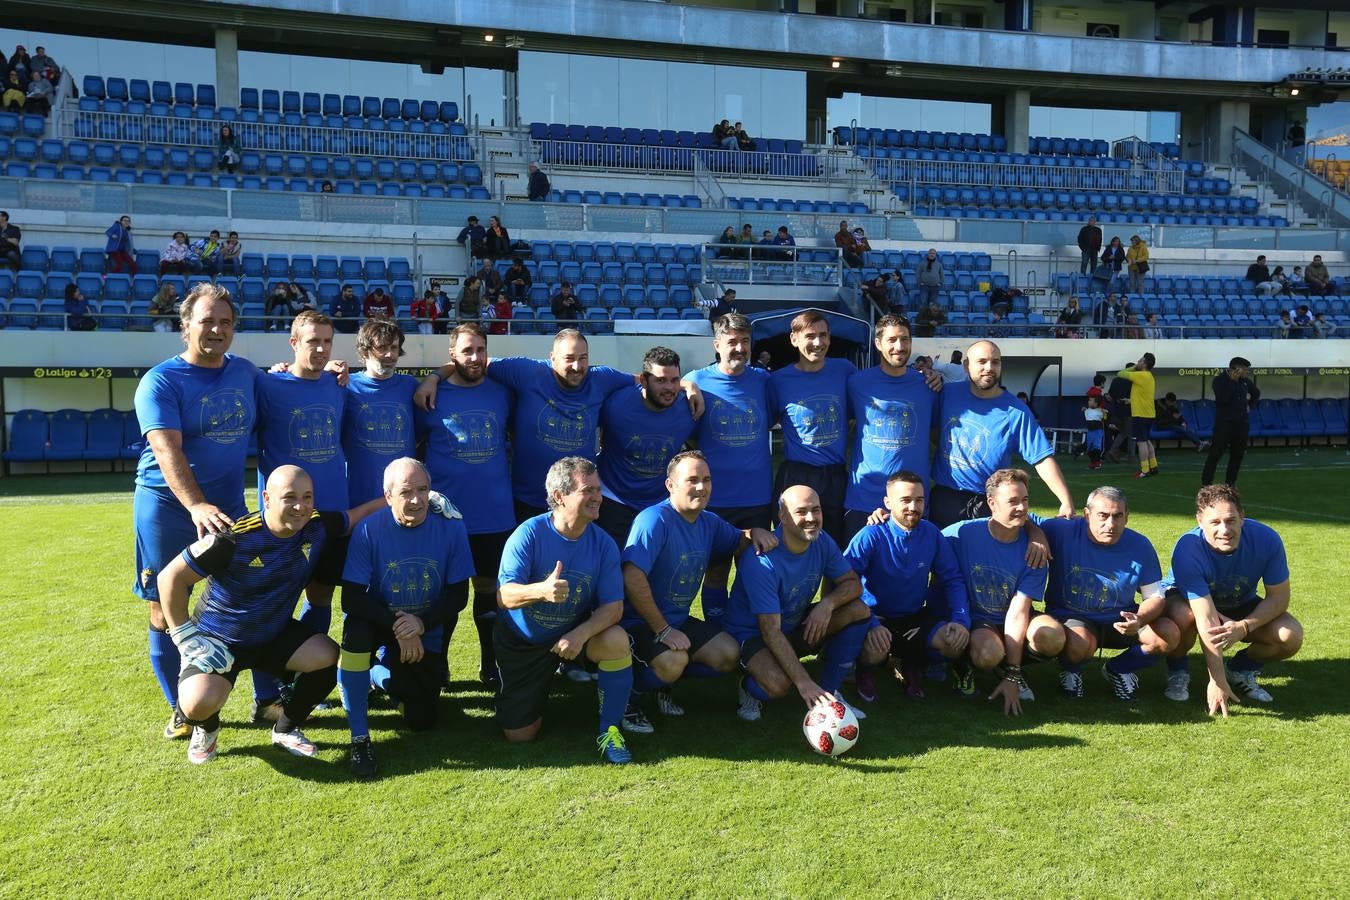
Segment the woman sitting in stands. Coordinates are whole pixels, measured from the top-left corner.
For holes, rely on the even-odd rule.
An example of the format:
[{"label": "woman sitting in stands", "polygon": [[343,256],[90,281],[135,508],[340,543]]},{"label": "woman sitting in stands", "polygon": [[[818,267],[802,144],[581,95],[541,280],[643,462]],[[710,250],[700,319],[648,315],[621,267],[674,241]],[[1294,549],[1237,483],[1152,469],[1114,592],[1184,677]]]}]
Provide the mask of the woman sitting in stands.
[{"label": "woman sitting in stands", "polygon": [[179,299],[176,285],[172,282],[162,282],[150,303],[149,310],[153,329],[157,332],[172,332],[178,330],[180,317],[179,312]]},{"label": "woman sitting in stands", "polygon": [[172,240],[161,253],[158,270],[160,278],[171,272],[180,275],[187,275],[190,270],[190,247],[187,236],[184,232],[179,231],[174,233]]},{"label": "woman sitting in stands", "polygon": [[1077,296],[1071,296],[1065,308],[1063,308],[1058,316],[1056,324],[1069,327],[1057,328],[1055,332],[1057,337],[1064,338],[1079,338],[1083,335],[1077,327],[1081,322],[1083,314]]},{"label": "woman sitting in stands", "polygon": [[497,216],[491,216],[484,241],[486,253],[484,258],[493,260],[502,259],[509,259],[511,255],[511,241],[508,233]]},{"label": "woman sitting in stands", "polygon": [[26,92],[18,71],[11,69],[5,83],[3,96],[0,96],[0,103],[5,110],[17,113],[23,113],[26,100]]},{"label": "woman sitting in stands", "polygon": [[231,126],[227,124],[221,127],[218,138],[217,156],[218,160],[218,167],[226,170],[229,174],[233,174],[240,161],[236,140]]},{"label": "woman sitting in stands", "polygon": [[732,226],[727,226],[721,234],[716,240],[715,257],[722,259],[731,259],[736,258],[737,251],[735,246],[738,242],[736,234]]},{"label": "woman sitting in stands", "polygon": [[66,314],[66,320],[67,330],[76,331],[92,331],[97,327],[95,319],[91,315],[93,309],[75,283],[66,284],[64,295],[64,310]]}]

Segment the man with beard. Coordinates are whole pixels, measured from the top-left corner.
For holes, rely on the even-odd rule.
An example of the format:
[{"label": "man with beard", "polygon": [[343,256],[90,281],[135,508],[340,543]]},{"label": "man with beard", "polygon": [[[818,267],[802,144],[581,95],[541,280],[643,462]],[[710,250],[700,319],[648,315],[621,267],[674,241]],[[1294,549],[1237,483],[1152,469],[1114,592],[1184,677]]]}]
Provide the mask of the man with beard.
[{"label": "man with beard", "polygon": [[383,495],[384,469],[395,459],[412,456],[416,445],[412,400],[418,381],[410,375],[397,373],[398,361],[404,353],[404,335],[393,319],[376,317],[364,322],[357,335],[356,350],[365,369],[350,376],[343,420],[342,444],[347,463],[347,482],[349,503],[354,506]]},{"label": "man with beard", "polygon": [[[498,607],[497,572],[500,567],[503,548],[515,524],[511,500],[511,486],[507,448],[512,405],[509,389],[485,377],[488,363],[487,338],[480,323],[462,323],[449,333],[450,375],[437,384],[434,411],[418,410],[419,428],[427,433],[426,460],[433,489],[445,495],[463,514],[476,575],[471,579],[474,593],[473,613],[480,643],[480,681],[494,689],[499,683],[492,640],[493,626]],[[453,618],[446,625],[453,631]]]},{"label": "man with beard", "polygon": [[660,502],[667,496],[666,483],[667,464],[684,446],[694,431],[695,424],[680,386],[680,358],[673,350],[657,345],[644,354],[640,385],[622,389],[610,395],[601,409],[601,449],[597,463],[606,502],[602,505],[598,525],[611,536],[619,547],[625,546],[634,520],[640,511]]},{"label": "man with beard", "polygon": [[929,517],[940,527],[989,515],[986,482],[996,471],[1009,468],[1013,449],[1033,468],[1059,501],[1058,516],[1070,519],[1075,511],[1069,489],[1053,456],[1053,448],[1029,408],[1001,387],[1002,353],[994,342],[981,340],[968,347],[964,360],[969,380],[944,386],[939,409],[940,436],[934,468]]}]

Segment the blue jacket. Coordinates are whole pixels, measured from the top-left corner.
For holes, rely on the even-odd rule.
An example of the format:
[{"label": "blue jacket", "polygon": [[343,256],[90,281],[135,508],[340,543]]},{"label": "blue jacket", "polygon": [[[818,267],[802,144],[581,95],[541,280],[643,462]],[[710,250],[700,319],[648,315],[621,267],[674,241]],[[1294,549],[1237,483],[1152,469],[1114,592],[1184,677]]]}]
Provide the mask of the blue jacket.
[{"label": "blue jacket", "polygon": [[134,253],[131,231],[125,228],[118,222],[114,222],[105,233],[108,238],[104,253],[111,253],[121,251],[129,254]]}]

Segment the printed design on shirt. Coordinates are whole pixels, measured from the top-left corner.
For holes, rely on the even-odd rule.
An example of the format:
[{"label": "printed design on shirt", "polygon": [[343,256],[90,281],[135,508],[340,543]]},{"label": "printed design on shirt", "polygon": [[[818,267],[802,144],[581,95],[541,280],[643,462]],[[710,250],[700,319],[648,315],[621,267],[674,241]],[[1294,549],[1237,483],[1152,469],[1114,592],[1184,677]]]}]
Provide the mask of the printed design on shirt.
[{"label": "printed design on shirt", "polygon": [[814,598],[821,584],[821,577],[819,572],[802,577],[787,590],[781,601],[781,619],[785,630],[791,630],[801,623],[811,602]]},{"label": "printed design on shirt", "polygon": [[243,390],[235,388],[224,388],[203,395],[200,399],[200,416],[199,429],[202,436],[218,444],[228,445],[247,438],[253,426],[253,416]]},{"label": "printed design on shirt", "polygon": [[966,418],[952,417],[948,420],[948,459],[951,470],[982,472],[989,467],[985,460],[991,455],[998,456],[994,451],[996,444],[994,433],[975,417]]},{"label": "printed design on shirt", "polygon": [[391,456],[405,451],[410,444],[410,414],[404,404],[387,401],[363,401],[358,406],[359,418],[356,433],[358,442],[363,448],[380,455]]},{"label": "printed design on shirt", "polygon": [[789,405],[789,416],[796,426],[802,444],[806,446],[827,446],[840,440],[847,425],[841,398],[834,395],[822,394],[795,401]]},{"label": "printed design on shirt", "polygon": [[1068,609],[1086,612],[1101,612],[1125,608],[1133,605],[1133,590],[1125,597],[1119,573],[1093,569],[1075,563],[1067,573],[1064,603]]},{"label": "printed design on shirt", "polygon": [[699,590],[706,570],[708,554],[704,551],[695,550],[682,552],[673,569],[665,593],[665,598],[669,604],[688,610]]},{"label": "printed design on shirt", "polygon": [[439,586],[439,562],[433,559],[421,557],[387,561],[381,580],[381,595],[387,602],[391,610],[414,612],[424,611],[430,607]]},{"label": "printed design on shirt", "polygon": [[1245,575],[1232,575],[1227,577],[1220,583],[1211,585],[1211,598],[1216,608],[1222,609],[1235,607],[1244,604],[1254,593],[1255,580]]},{"label": "printed design on shirt", "polygon": [[474,465],[485,463],[496,457],[502,450],[502,428],[495,413],[489,410],[471,410],[452,413],[441,419],[447,434],[451,452],[457,460]]},{"label": "printed design on shirt", "polygon": [[327,462],[336,455],[339,436],[336,413],[330,404],[315,404],[292,409],[288,426],[288,435],[290,442],[290,454],[292,458],[317,463]]},{"label": "printed design on shirt", "polygon": [[745,446],[763,440],[763,421],[754,405],[748,403],[743,406],[714,396],[710,409],[705,412],[715,441],[729,447]]},{"label": "printed design on shirt", "polygon": [[540,410],[536,424],[538,440],[557,452],[573,452],[581,450],[587,443],[588,433],[593,447],[594,439],[594,428],[589,422],[586,405],[578,403],[560,403],[550,398]]},{"label": "printed design on shirt", "polygon": [[538,602],[526,607],[527,614],[540,626],[545,629],[561,628],[573,625],[583,610],[586,599],[592,596],[594,580],[592,575],[571,569],[565,569],[562,578],[568,582],[569,592],[567,599],[562,603],[546,602]]},{"label": "printed design on shirt", "polygon": [[645,477],[664,477],[670,459],[675,453],[675,439],[669,435],[655,434],[630,434],[623,446],[623,457],[635,474]]},{"label": "printed design on shirt", "polygon": [[904,401],[894,401],[871,397],[865,409],[862,441],[884,451],[895,451],[903,449],[915,443],[917,431],[917,419],[912,402]]},{"label": "printed design on shirt", "polygon": [[1018,578],[1015,574],[991,565],[977,563],[970,568],[968,579],[968,588],[973,597],[971,608],[976,618],[989,619],[1000,619],[1005,616],[1017,589]]}]

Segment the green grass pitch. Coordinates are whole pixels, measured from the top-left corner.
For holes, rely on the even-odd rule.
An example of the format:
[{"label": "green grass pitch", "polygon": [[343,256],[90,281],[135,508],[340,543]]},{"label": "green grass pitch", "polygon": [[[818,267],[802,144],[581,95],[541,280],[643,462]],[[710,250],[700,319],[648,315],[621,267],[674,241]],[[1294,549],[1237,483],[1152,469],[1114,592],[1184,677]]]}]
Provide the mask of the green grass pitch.
[{"label": "green grass pitch", "polygon": [[[1286,540],[1293,576],[1292,612],[1306,624],[1302,655],[1266,670],[1273,706],[1243,705],[1225,722],[1205,717],[1201,660],[1192,656],[1192,703],[1165,701],[1162,668],[1148,669],[1136,704],[1115,702],[1094,666],[1086,671],[1089,697],[1076,703],[1059,697],[1053,666],[1034,666],[1028,676],[1038,696],[1021,719],[1005,719],[992,702],[960,700],[939,686],[917,704],[888,682],[851,755],[835,761],[812,755],[801,736],[799,701],[773,703],[759,724],[737,720],[732,679],[679,686],[687,718],[656,721],[658,734],[631,739],[636,765],[602,768],[594,751],[595,690],[557,679],[540,741],[508,747],[491,724],[489,697],[476,686],[477,646],[467,619],[451,651],[455,694],[443,699],[443,722],[428,735],[399,732],[394,711],[376,707],[370,717],[383,777],[372,783],[354,783],[347,774],[345,721],[339,709],[318,713],[306,730],[323,748],[319,760],[295,759],[268,745],[265,730],[247,725],[248,677],[224,711],[220,758],[204,767],[187,764],[184,744],[159,738],[167,713],[148,668],[144,610],[131,595],[130,476],[15,477],[0,481],[0,692],[5,714],[0,736],[0,896],[430,896],[1118,896],[1347,896],[1350,770],[1350,458],[1342,448],[1252,453],[1241,478],[1249,514],[1276,527]],[[1134,504],[1131,525],[1150,537],[1164,558],[1191,518],[1199,461],[1190,451],[1164,451],[1161,477],[1136,484],[1124,465],[1090,475],[1078,461],[1063,460],[1078,501],[1099,482],[1123,486]],[[1050,495],[1033,480],[1033,503],[1048,512]]]}]

